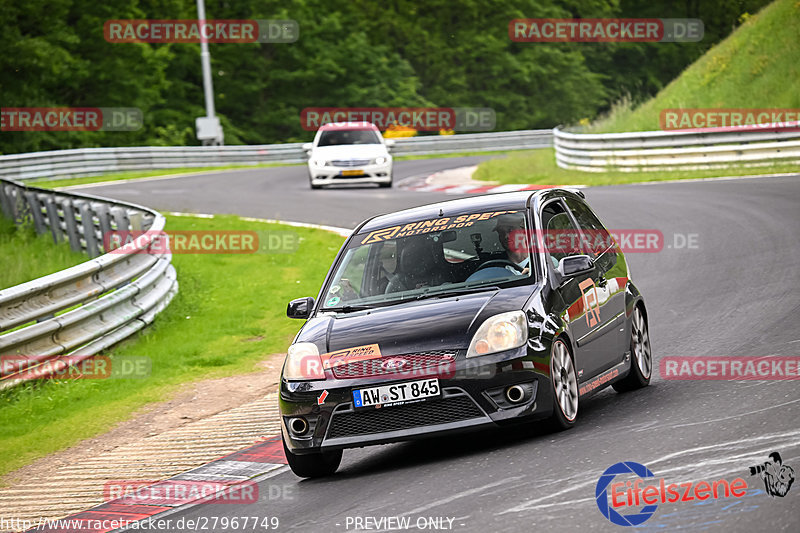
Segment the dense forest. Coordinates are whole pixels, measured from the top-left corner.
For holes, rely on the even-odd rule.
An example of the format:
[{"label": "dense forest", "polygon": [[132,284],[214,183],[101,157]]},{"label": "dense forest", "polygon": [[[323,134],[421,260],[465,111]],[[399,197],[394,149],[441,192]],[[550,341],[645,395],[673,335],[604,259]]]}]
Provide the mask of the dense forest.
[{"label": "dense forest", "polygon": [[[399,0],[206,0],[207,19],[293,19],[299,23],[300,38],[292,44],[210,44],[216,107],[224,126],[226,144],[253,144],[309,140],[312,134],[301,129],[300,110],[307,107],[439,106],[444,107],[490,107],[496,111],[497,130],[540,128],[594,118],[623,97],[636,102],[654,94],[747,17],[767,4],[769,0]],[[198,44],[127,44],[106,42],[102,31],[108,19],[197,19],[195,0],[0,0],[0,107],[137,107],[144,113],[144,127],[135,132],[0,132],[0,153],[11,153],[92,146],[166,145],[196,145],[194,118],[205,114]],[[508,25],[513,18],[576,18],[619,17],[698,18],[704,22],[705,38],[698,43],[522,43],[509,40]]]}]

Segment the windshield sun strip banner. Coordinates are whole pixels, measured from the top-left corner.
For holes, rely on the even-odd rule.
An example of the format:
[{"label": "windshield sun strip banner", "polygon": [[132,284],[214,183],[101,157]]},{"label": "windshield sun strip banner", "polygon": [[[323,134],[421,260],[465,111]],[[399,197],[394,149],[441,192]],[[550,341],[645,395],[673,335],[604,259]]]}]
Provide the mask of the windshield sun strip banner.
[{"label": "windshield sun strip banner", "polygon": [[460,215],[455,217],[439,217],[432,219],[427,219],[409,223],[397,225],[369,232],[361,238],[359,244],[363,245],[398,238],[428,233],[434,231],[440,231],[472,226],[477,221],[485,221],[501,215],[518,213],[518,210],[503,210]]}]

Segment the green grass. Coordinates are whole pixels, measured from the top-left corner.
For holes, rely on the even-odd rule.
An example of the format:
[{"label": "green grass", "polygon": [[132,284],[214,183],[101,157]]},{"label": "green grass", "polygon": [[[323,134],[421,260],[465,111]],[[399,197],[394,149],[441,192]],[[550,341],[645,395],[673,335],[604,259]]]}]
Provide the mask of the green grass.
[{"label": "green grass", "polygon": [[628,172],[613,171],[603,172],[586,172],[578,170],[564,169],[557,167],[553,148],[514,152],[505,158],[493,159],[480,163],[473,179],[493,181],[503,184],[521,183],[528,184],[561,185],[583,185],[594,186],[641,182],[762,174],[790,172],[798,172],[798,164],[773,165],[762,167],[733,167],[711,170],[699,170]]},{"label": "green grass", "polygon": [[301,238],[298,252],[280,254],[172,255],[181,290],[152,325],[112,350],[112,355],[147,356],[152,360],[152,373],[148,379],[122,379],[47,381],[0,392],[0,454],[3,458],[0,476],[50,453],[58,451],[106,431],[145,405],[167,399],[183,384],[200,380],[255,371],[257,362],[274,353],[283,353],[302,323],[285,317],[286,304],[291,299],[306,296],[316,296],[327,269],[343,241],[342,237],[325,231],[246,221],[233,216],[206,218],[168,216],[167,230],[270,230],[295,232]]},{"label": "green grass", "polygon": [[0,255],[0,289],[11,287],[67,268],[89,260],[88,256],[71,250],[66,242],[55,245],[50,234],[36,235],[32,225],[17,226],[11,221],[0,215],[0,250],[4,251]]},{"label": "green grass", "polygon": [[726,39],[716,45],[653,98],[634,109],[627,101],[613,109],[609,116],[596,122],[588,131],[602,132],[646,131],[659,129],[659,114],[665,108],[800,108],[800,2],[796,0],[777,0],[755,15],[748,17],[744,23]]},{"label": "green grass", "polygon": [[481,151],[457,153],[434,154],[420,155],[412,155],[398,156],[394,157],[394,161],[411,160],[435,159],[440,158],[462,157],[487,155],[500,156],[512,153],[515,151],[507,151],[500,150],[496,151]]},{"label": "green grass", "polygon": [[280,166],[289,166],[293,164],[285,163],[268,163],[257,165],[232,165],[213,167],[194,167],[141,171],[135,171],[107,174],[95,176],[89,176],[60,179],[50,179],[28,180],[24,183],[33,186],[48,189],[56,189],[56,188],[110,181],[126,180],[149,177],[172,175],[202,173],[216,171],[235,169],[250,169]]}]

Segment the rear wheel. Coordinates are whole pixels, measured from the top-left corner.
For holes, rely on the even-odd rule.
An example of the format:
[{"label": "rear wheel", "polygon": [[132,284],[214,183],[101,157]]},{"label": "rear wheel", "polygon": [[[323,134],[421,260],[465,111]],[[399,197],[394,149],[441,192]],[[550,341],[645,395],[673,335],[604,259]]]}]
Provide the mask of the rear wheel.
[{"label": "rear wheel", "polygon": [[333,474],[339,467],[343,454],[342,450],[326,452],[320,452],[302,455],[292,453],[288,448],[283,437],[282,437],[284,452],[290,467],[294,474],[300,477],[307,478],[312,478],[328,476]]},{"label": "rear wheel", "polygon": [[577,378],[574,363],[566,343],[562,339],[558,339],[553,342],[551,357],[550,372],[554,395],[554,411],[550,421],[552,426],[557,430],[570,428],[574,425],[577,418],[579,393],[577,383]]},{"label": "rear wheel", "polygon": [[622,380],[617,382],[612,385],[617,392],[625,392],[641,388],[648,385],[650,381],[652,370],[652,357],[649,336],[648,326],[641,308],[637,305],[632,316],[630,349],[631,351],[631,369],[628,376]]}]

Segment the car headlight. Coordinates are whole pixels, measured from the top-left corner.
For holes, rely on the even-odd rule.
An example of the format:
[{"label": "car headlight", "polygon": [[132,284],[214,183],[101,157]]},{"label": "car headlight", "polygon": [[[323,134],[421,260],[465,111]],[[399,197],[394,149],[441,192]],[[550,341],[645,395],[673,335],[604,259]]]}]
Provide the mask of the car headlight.
[{"label": "car headlight", "polygon": [[312,165],[320,167],[326,166],[326,161],[324,160],[316,159],[312,159],[311,161]]},{"label": "car headlight", "polygon": [[311,380],[324,380],[325,376],[320,355],[316,344],[305,342],[300,342],[294,344],[289,347],[284,367],[283,376],[288,380],[296,381]]},{"label": "car headlight", "polygon": [[467,357],[472,357],[490,354],[516,348],[525,344],[528,336],[528,329],[525,314],[521,311],[513,311],[499,314],[489,318],[479,327],[472,340],[467,353]]},{"label": "car headlight", "polygon": [[374,161],[375,164],[383,164],[387,162],[387,157],[381,156],[379,157],[377,157]]}]

